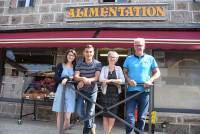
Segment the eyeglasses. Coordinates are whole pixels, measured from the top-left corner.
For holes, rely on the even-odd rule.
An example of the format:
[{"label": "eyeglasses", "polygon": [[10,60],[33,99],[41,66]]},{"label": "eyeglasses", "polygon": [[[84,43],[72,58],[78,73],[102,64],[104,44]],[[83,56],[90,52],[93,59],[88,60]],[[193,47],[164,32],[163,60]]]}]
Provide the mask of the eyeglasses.
[{"label": "eyeglasses", "polygon": [[112,56],[108,56],[110,57],[108,58],[117,59],[117,57]]},{"label": "eyeglasses", "polygon": [[73,57],[74,57],[76,56],[72,54],[68,54],[68,56]]}]

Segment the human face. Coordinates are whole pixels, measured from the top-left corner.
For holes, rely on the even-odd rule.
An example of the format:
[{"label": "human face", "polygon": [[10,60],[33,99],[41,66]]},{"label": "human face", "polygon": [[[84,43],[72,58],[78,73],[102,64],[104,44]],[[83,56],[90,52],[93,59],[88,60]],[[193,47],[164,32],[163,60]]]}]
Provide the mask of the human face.
[{"label": "human face", "polygon": [[136,55],[141,56],[143,54],[145,47],[145,45],[139,42],[136,42],[134,45],[134,47]]},{"label": "human face", "polygon": [[67,55],[67,58],[68,62],[73,62],[75,59],[75,55],[71,52],[70,51]]},{"label": "human face", "polygon": [[110,65],[111,64],[114,65],[117,61],[117,57],[113,55],[109,55],[108,57],[108,61]]},{"label": "human face", "polygon": [[84,57],[86,61],[92,61],[94,54],[94,49],[92,48],[85,48],[84,52],[83,53]]}]

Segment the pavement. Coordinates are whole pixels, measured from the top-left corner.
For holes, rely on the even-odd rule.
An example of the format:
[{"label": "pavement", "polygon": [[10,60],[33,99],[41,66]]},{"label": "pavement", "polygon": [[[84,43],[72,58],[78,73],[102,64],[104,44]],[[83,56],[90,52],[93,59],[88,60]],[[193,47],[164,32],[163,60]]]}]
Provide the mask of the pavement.
[{"label": "pavement", "polygon": [[[14,118],[6,118],[0,117],[0,134],[58,134],[58,130],[56,128],[56,122],[44,121],[37,121],[29,119],[23,119],[23,121],[21,125],[18,124],[18,119]],[[82,123],[78,123],[72,126],[74,127],[70,130],[68,130],[67,134],[81,134],[82,132],[83,125]],[[125,134],[125,130],[123,124],[119,123],[121,122],[116,122],[116,123],[113,129],[112,134]],[[97,126],[96,133],[99,134],[103,134],[103,131],[102,122],[99,118],[96,122]],[[161,133],[155,132],[155,134],[163,134]],[[147,134],[146,132],[145,134]]]}]

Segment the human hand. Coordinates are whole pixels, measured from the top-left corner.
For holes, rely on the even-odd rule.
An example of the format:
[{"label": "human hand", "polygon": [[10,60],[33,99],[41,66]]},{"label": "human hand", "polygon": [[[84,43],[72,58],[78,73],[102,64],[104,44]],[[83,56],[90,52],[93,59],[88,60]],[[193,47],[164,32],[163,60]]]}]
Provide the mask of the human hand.
[{"label": "human hand", "polygon": [[149,80],[145,82],[144,83],[144,88],[148,88],[153,85],[153,81]]},{"label": "human hand", "polygon": [[104,82],[106,83],[110,83],[111,81],[111,79],[108,79]]},{"label": "human hand", "polygon": [[64,78],[61,83],[62,85],[66,85],[66,84],[68,80],[67,78]]},{"label": "human hand", "polygon": [[115,83],[115,79],[109,79],[109,81],[108,79],[109,83]]},{"label": "human hand", "polygon": [[107,84],[106,80],[105,82],[104,80],[101,84],[104,86]]},{"label": "human hand", "polygon": [[74,77],[72,75],[71,77],[70,75],[69,80],[72,81]]},{"label": "human hand", "polygon": [[78,82],[77,88],[78,90],[84,86],[84,82],[83,81],[79,81],[81,82]]},{"label": "human hand", "polygon": [[91,80],[88,78],[84,77],[83,79],[83,83],[86,85],[91,85]]},{"label": "human hand", "polygon": [[133,80],[129,80],[128,83],[130,86],[136,86],[137,84],[137,82]]}]

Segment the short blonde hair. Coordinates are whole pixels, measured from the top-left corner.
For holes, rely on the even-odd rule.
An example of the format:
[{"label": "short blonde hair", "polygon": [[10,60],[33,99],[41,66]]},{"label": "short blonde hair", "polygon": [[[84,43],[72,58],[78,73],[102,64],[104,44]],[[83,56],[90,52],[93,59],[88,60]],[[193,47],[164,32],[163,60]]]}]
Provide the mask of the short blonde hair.
[{"label": "short blonde hair", "polygon": [[119,55],[116,51],[109,51],[108,53],[108,57],[111,56],[116,57],[116,61],[118,61]]},{"label": "short blonde hair", "polygon": [[143,38],[136,38],[134,41],[134,46],[136,44],[145,45],[145,39]]}]

